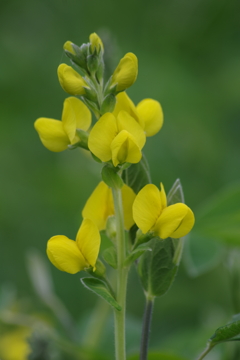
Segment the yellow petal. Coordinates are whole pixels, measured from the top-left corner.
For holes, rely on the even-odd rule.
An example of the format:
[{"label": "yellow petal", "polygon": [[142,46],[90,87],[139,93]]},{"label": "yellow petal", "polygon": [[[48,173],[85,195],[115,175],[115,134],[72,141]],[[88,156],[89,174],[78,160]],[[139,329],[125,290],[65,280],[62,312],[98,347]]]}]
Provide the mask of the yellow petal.
[{"label": "yellow petal", "polygon": [[173,238],[180,238],[186,235],[190,232],[193,227],[195,222],[195,218],[193,213],[191,209],[188,207],[187,206],[188,210],[179,227],[171,236]]},{"label": "yellow petal", "polygon": [[137,195],[135,200],[133,204],[133,218],[138,227],[141,229],[144,234],[153,228],[159,217],[161,213],[162,209],[161,199],[159,190],[156,186],[152,184],[148,184],[142,189],[140,191]]},{"label": "yellow petal", "polygon": [[91,130],[88,141],[88,145],[91,152],[101,160],[105,162],[111,160],[111,144],[113,140],[118,133],[116,120],[114,116],[110,113],[106,113],[101,117]]},{"label": "yellow petal", "polygon": [[142,121],[134,104],[127,94],[126,92],[120,92],[116,97],[116,104],[113,113],[114,114],[116,118],[120,111],[124,110],[125,111],[135,119],[141,126],[144,129],[145,124],[144,121]]},{"label": "yellow petal", "polygon": [[65,64],[60,64],[58,68],[58,76],[61,87],[62,86],[63,90],[72,95],[81,95],[85,94],[85,92],[84,87],[88,87],[87,83],[85,81],[80,74],[76,72],[73,68]]},{"label": "yellow petal", "polygon": [[108,217],[114,214],[113,200],[111,190],[103,181],[101,181],[88,199],[83,209],[82,214],[83,218],[87,218],[92,220],[97,226],[99,231],[106,228],[106,222]]},{"label": "yellow petal", "polygon": [[[178,203],[165,208],[162,212],[154,228],[154,231],[160,238],[165,239],[168,237],[172,237],[176,238],[184,236],[190,231],[193,226],[194,222],[194,217],[191,211],[188,206],[182,203]],[[186,216],[186,222],[184,220]]]},{"label": "yellow petal", "polygon": [[23,327],[9,331],[5,331],[5,332],[1,334],[0,343],[0,350],[1,358],[5,360],[26,360],[31,352],[30,345],[28,340],[31,335],[31,333],[30,329]]},{"label": "yellow petal", "polygon": [[74,274],[82,270],[88,266],[85,259],[81,253],[75,241],[71,240],[65,236],[61,235],[58,235],[51,238],[50,239],[47,244],[47,254],[49,259],[56,268],[67,273]]},{"label": "yellow petal", "polygon": [[120,111],[117,118],[118,131],[125,130],[129,132],[134,138],[140,149],[142,149],[145,144],[146,140],[146,137],[144,132],[141,126],[137,123],[133,117],[129,115],[126,111]]},{"label": "yellow petal", "polygon": [[76,55],[76,54],[72,46],[73,43],[70,41],[66,41],[64,44],[63,49],[69,52],[74,55]]},{"label": "yellow petal", "polygon": [[56,152],[60,152],[68,148],[68,146],[70,143],[69,139],[63,128],[63,125],[61,121],[47,118],[40,118],[35,121],[34,126],[39,135],[41,141],[46,148],[51,151]]},{"label": "yellow petal", "polygon": [[113,74],[111,84],[113,85],[117,84],[117,91],[122,91],[126,89],[132,85],[136,80],[138,72],[138,60],[136,56],[132,53],[127,53],[120,61],[118,65]]},{"label": "yellow petal", "polygon": [[122,195],[122,199],[124,215],[124,221],[125,229],[128,230],[134,225],[133,215],[132,210],[133,203],[136,197],[136,195],[132,189],[128,186],[125,183],[121,189]]},{"label": "yellow petal", "polygon": [[80,129],[85,131],[88,130],[91,124],[91,113],[90,111],[84,103],[80,100],[74,97],[70,97],[66,99],[65,98],[62,117],[63,127],[70,140],[71,143],[75,143],[76,129]]},{"label": "yellow petal", "polygon": [[122,130],[114,139],[111,144],[112,158],[113,164],[115,167],[119,164],[121,164],[125,162],[133,163],[137,163],[141,160],[142,154],[140,149],[137,143],[135,138],[128,132],[126,130]]},{"label": "yellow petal", "polygon": [[161,128],[163,124],[163,114],[161,106],[159,102],[152,99],[143,99],[137,106],[137,110],[139,114],[140,117],[144,123],[144,129],[146,133],[147,136],[152,136],[156,134]]},{"label": "yellow petal", "polygon": [[104,50],[104,47],[101,39],[96,33],[92,33],[89,38],[91,44],[91,48],[92,54],[96,48],[97,54],[101,49]]},{"label": "yellow petal", "polygon": [[167,208],[167,199],[164,187],[162,183],[160,183],[160,194],[162,206],[162,208],[163,210],[166,206]]},{"label": "yellow petal", "polygon": [[96,263],[99,252],[101,239],[99,231],[96,224],[93,221],[89,219],[84,219],[78,231],[76,239],[77,245],[80,251],[86,260],[86,262],[92,266],[94,268]]}]

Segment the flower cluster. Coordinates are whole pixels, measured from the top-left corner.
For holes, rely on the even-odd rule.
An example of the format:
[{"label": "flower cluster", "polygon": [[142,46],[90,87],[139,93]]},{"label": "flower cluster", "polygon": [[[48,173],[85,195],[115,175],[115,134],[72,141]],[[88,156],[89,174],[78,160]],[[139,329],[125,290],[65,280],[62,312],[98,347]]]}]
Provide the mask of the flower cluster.
[{"label": "flower cluster", "polygon": [[[138,59],[133,53],[127,53],[120,61],[112,75],[109,79],[104,80],[104,48],[101,38],[94,32],[90,37],[88,43],[78,46],[68,40],[64,45],[64,50],[72,65],[60,64],[57,71],[60,84],[64,91],[71,95],[64,102],[61,120],[42,117],[36,120],[34,125],[42,143],[48,150],[58,152],[79,147],[90,151],[96,161],[102,162],[110,168],[113,181],[118,180],[115,190],[120,190],[121,206],[123,210],[124,227],[127,232],[135,225],[144,233],[159,237],[159,241],[169,237],[180,238],[186,235],[192,228],[194,224],[194,214],[187,205],[180,203],[167,206],[167,199],[162,183],[160,192],[154,184],[146,184],[137,194],[129,184],[123,182],[122,174],[128,166],[139,163],[142,158],[142,151],[147,138],[157,134],[163,124],[163,112],[159,102],[152,99],[144,99],[136,106],[125,91],[136,81],[138,70]],[[100,231],[107,230],[109,217],[114,219],[117,215],[113,195],[113,190],[106,179],[102,180],[93,192],[87,201],[82,211],[83,221],[74,241],[62,235],[53,236],[47,243],[47,254],[51,262],[60,270],[73,274],[82,270],[92,269],[92,274],[96,270],[100,247]],[[97,120],[92,127],[92,113]]]}]

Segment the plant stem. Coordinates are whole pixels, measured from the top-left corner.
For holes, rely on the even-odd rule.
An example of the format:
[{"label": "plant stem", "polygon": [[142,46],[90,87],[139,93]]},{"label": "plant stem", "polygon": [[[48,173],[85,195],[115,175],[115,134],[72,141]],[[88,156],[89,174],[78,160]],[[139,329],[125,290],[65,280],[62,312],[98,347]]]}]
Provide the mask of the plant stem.
[{"label": "plant stem", "polygon": [[123,310],[119,311],[115,310],[115,350],[116,360],[126,360],[125,337],[125,322],[126,300],[127,281],[128,273],[128,269],[123,266],[126,255],[125,233],[124,228],[124,222],[122,202],[122,197],[121,190],[112,188],[113,195],[115,212],[116,220],[116,229],[117,233],[116,235],[117,257],[118,262],[117,273],[117,290],[116,299]]},{"label": "plant stem", "polygon": [[208,343],[206,348],[200,355],[197,360],[201,360],[210,352],[214,345],[213,345],[210,343]]},{"label": "plant stem", "polygon": [[142,334],[141,341],[140,356],[140,360],[147,360],[148,356],[148,349],[150,330],[152,317],[154,301],[154,298],[150,298],[146,297],[146,302],[144,315],[143,322]]}]

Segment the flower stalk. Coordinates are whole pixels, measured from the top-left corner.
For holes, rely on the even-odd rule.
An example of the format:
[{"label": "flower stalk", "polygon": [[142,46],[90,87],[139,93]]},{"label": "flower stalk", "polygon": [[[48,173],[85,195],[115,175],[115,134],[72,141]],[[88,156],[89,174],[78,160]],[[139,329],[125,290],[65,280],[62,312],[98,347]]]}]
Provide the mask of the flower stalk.
[{"label": "flower stalk", "polygon": [[154,297],[150,297],[146,296],[146,302],[144,316],[143,320],[142,335],[141,339],[140,356],[140,360],[147,360],[148,356],[148,349],[150,333],[151,324],[153,311],[154,301]]}]

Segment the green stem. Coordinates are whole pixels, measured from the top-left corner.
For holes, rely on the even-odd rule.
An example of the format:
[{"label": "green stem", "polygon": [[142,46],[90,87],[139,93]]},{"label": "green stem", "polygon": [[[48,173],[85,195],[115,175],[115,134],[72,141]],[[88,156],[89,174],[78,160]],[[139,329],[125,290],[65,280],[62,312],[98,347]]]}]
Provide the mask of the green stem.
[{"label": "green stem", "polygon": [[147,360],[148,356],[148,348],[150,332],[151,323],[153,310],[154,300],[154,298],[146,298],[146,302],[144,316],[143,321],[142,336],[141,341],[140,356],[140,360]]},{"label": "green stem", "polygon": [[116,360],[126,360],[125,337],[125,323],[126,301],[127,281],[128,273],[128,269],[123,266],[126,255],[125,233],[124,228],[124,222],[122,202],[122,195],[120,189],[112,189],[114,204],[116,220],[116,228],[117,232],[116,237],[117,255],[118,259],[117,278],[117,290],[116,299],[119,304],[123,309],[120,311],[115,310],[115,348]]},{"label": "green stem", "polygon": [[200,355],[197,360],[202,360],[211,350],[211,349],[215,346],[210,343],[208,343],[206,348]]}]

